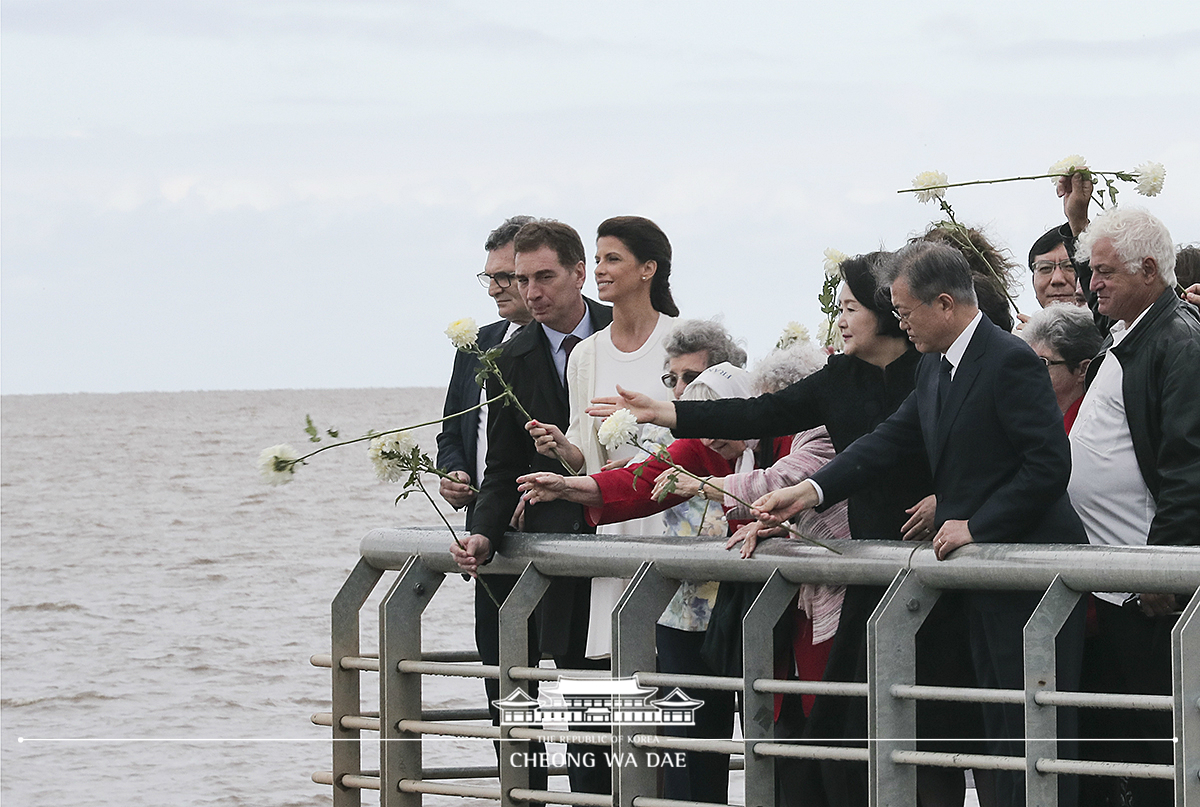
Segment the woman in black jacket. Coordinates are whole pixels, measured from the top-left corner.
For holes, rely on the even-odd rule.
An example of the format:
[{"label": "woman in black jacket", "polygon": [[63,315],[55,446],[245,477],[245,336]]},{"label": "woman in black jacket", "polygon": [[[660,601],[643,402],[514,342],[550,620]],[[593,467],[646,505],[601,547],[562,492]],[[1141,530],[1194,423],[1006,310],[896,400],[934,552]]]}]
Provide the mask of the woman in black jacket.
[{"label": "woman in black jacket", "polygon": [[[877,252],[845,260],[841,265],[840,316],[837,323],[845,344],[844,353],[831,356],[823,369],[776,393],[741,400],[659,402],[641,394],[622,391],[622,399],[597,399],[588,414],[604,417],[621,405],[633,411],[640,422],[652,422],[671,428],[676,437],[740,438],[790,434],[824,425],[839,452],[888,418],[914,389],[914,375],[919,356],[900,328],[886,288],[879,288],[873,269],[891,255]],[[932,536],[934,509],[932,478],[925,455],[918,453],[848,501],[851,538],[877,540],[929,540]],[[964,686],[974,685],[963,609],[955,606],[953,593],[944,594],[918,634],[918,679],[922,684]],[[867,805],[867,770],[863,763],[780,760],[780,803],[818,805]],[[881,586],[849,586],[824,677],[825,681],[866,681],[866,622],[885,591]],[[867,727],[864,699],[818,695],[809,714],[784,715],[777,733],[823,744],[863,745]],[[979,737],[981,732],[979,707],[925,702],[918,707],[918,734],[935,737]],[[962,772],[950,769],[918,768],[918,790],[923,806],[961,805],[966,788]],[[980,750],[957,742],[955,751]]]}]

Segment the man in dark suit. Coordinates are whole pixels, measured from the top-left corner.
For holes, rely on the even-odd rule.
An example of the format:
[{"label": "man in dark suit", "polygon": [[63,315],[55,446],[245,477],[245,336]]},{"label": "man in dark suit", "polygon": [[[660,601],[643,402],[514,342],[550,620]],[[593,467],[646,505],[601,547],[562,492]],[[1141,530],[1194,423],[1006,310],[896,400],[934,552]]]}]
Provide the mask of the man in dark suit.
[{"label": "man in dark suit", "polygon": [[[937,506],[933,546],[939,560],[970,542],[1082,543],[1087,538],[1065,492],[1070,475],[1070,448],[1045,366],[1023,341],[991,324],[978,309],[968,264],[960,252],[944,245],[919,242],[899,252],[885,276],[900,323],[923,356],[918,366],[915,390],[890,418],[853,444],[803,484],[767,495],[755,505],[761,519],[770,525],[810,507],[828,506],[873,483],[879,472],[918,452],[925,452],[933,472]],[[971,648],[978,686],[1023,689],[1022,628],[1039,600],[1038,593],[976,592],[968,593]],[[985,705],[985,726],[991,754],[1020,754],[1023,729],[1021,705]],[[1078,680],[1082,638],[1082,609],[1064,629],[1059,644],[1059,689],[1075,689]],[[1005,771],[997,772],[995,798],[990,803],[1005,807],[1024,804],[1023,775]],[[1074,736],[1069,717],[1060,715],[1063,736]],[[1067,783],[1061,804],[1073,804],[1073,783]]]},{"label": "man in dark suit", "polygon": [[[515,282],[536,323],[523,328],[506,345],[496,364],[532,418],[565,430],[571,417],[564,379],[567,357],[575,343],[612,323],[611,309],[584,298],[581,292],[586,275],[585,254],[580,236],[569,226],[549,219],[526,224],[515,237]],[[450,549],[461,568],[472,575],[497,552],[503,552],[505,533],[520,498],[516,477],[537,471],[563,472],[559,461],[538,454],[521,412],[516,407],[495,405],[489,414],[486,468],[473,516],[471,536]],[[596,662],[585,658],[590,592],[590,579],[555,578],[537,611],[540,649],[551,654],[559,668],[605,668],[608,661]],[[525,532],[588,533],[582,507],[562,500],[528,506],[523,514]],[[608,793],[612,777],[602,763],[589,768],[569,765],[572,791]],[[495,378],[488,380],[489,398],[502,392]],[[570,760],[587,749],[568,747]]]},{"label": "man in dark suit", "polygon": [[[484,246],[487,256],[484,268],[477,276],[495,302],[501,319],[479,329],[477,344],[485,351],[510,338],[518,328],[533,320],[515,285],[515,254],[512,241],[521,227],[534,219],[529,216],[515,216],[506,220],[489,234]],[[486,407],[446,422],[437,439],[437,465],[458,480],[441,479],[440,494],[455,510],[467,507],[466,526],[470,530],[477,488],[481,478],[486,450]],[[475,381],[481,363],[474,354],[457,351],[444,407],[444,417],[481,404],[483,390]]]},{"label": "man in dark suit", "polygon": [[[466,530],[471,533],[477,489],[483,477],[486,444],[487,406],[445,422],[438,438],[437,465],[456,479],[441,479],[440,494],[456,510],[466,507]],[[515,216],[506,220],[489,234],[484,245],[487,257],[483,270],[477,276],[495,302],[501,319],[479,329],[477,343],[485,351],[507,340],[533,318],[521,298],[515,280],[515,256],[513,240],[522,226],[534,220],[531,216]],[[484,402],[483,390],[475,380],[481,364],[474,354],[457,351],[444,407],[444,417],[467,410]],[[486,590],[477,583],[474,596],[475,640],[483,665],[499,664],[498,609]],[[518,579],[511,575],[496,575],[489,578],[491,592],[501,603]],[[498,683],[495,679],[483,679],[493,724],[498,723],[499,711],[492,703],[500,697]],[[530,650],[534,665],[541,656],[535,637],[531,637]],[[534,786],[542,786],[545,782],[537,779]]]}]

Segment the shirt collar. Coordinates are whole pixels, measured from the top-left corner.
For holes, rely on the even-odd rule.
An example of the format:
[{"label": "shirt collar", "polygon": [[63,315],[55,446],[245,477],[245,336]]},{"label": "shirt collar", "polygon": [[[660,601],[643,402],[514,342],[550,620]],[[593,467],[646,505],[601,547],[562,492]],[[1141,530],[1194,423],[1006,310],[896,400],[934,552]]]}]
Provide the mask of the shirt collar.
[{"label": "shirt collar", "polygon": [[977,313],[943,355],[951,364],[953,368],[952,373],[956,371],[982,318],[982,311],[977,311]]},{"label": "shirt collar", "polygon": [[[539,323],[548,339],[554,352],[558,352],[561,348],[563,340],[570,334],[557,331],[544,324]],[[584,315],[579,323],[570,333],[580,338],[581,340],[586,338],[594,332],[591,321],[590,312]]]}]

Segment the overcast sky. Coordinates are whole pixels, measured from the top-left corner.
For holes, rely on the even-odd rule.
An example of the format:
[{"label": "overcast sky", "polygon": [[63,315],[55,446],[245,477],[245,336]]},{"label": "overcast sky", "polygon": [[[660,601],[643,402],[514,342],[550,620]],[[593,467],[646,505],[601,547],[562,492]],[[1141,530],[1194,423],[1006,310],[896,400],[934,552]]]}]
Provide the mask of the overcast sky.
[{"label": "overcast sky", "polygon": [[[445,384],[453,353],[441,330],[456,317],[495,320],[495,308],[472,276],[483,268],[485,234],[505,217],[520,213],[558,218],[578,228],[590,252],[597,223],[609,216],[634,213],[656,219],[674,243],[674,292],[684,317],[721,315],[755,358],[765,354],[789,319],[816,327],[824,248],[856,253],[899,246],[938,212],[896,192],[922,170],[942,170],[954,181],[1040,173],[1063,156],[1080,152],[1099,170],[1127,170],[1152,159],[1167,166],[1165,191],[1153,200],[1123,192],[1163,218],[1178,243],[1200,238],[1200,5],[1114,2],[840,2],[465,2],[182,0],[5,0],[2,4],[2,389],[4,393],[164,390],[427,386]],[[1063,219],[1048,180],[954,190],[948,196],[961,220],[980,225],[1022,261],[1031,241]]]}]

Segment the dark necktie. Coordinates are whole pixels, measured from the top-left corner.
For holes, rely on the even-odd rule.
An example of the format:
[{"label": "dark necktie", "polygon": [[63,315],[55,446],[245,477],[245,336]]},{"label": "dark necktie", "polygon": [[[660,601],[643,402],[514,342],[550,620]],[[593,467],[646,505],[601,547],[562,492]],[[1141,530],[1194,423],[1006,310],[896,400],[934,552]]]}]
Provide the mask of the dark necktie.
[{"label": "dark necktie", "polygon": [[562,348],[565,353],[566,362],[564,364],[564,384],[565,382],[565,371],[566,363],[569,363],[569,359],[572,351],[582,340],[580,337],[574,334],[569,334],[562,340]]},{"label": "dark necktie", "polygon": [[942,357],[940,365],[940,372],[938,386],[938,415],[940,415],[948,397],[952,379],[951,376],[953,366],[946,357]]}]

